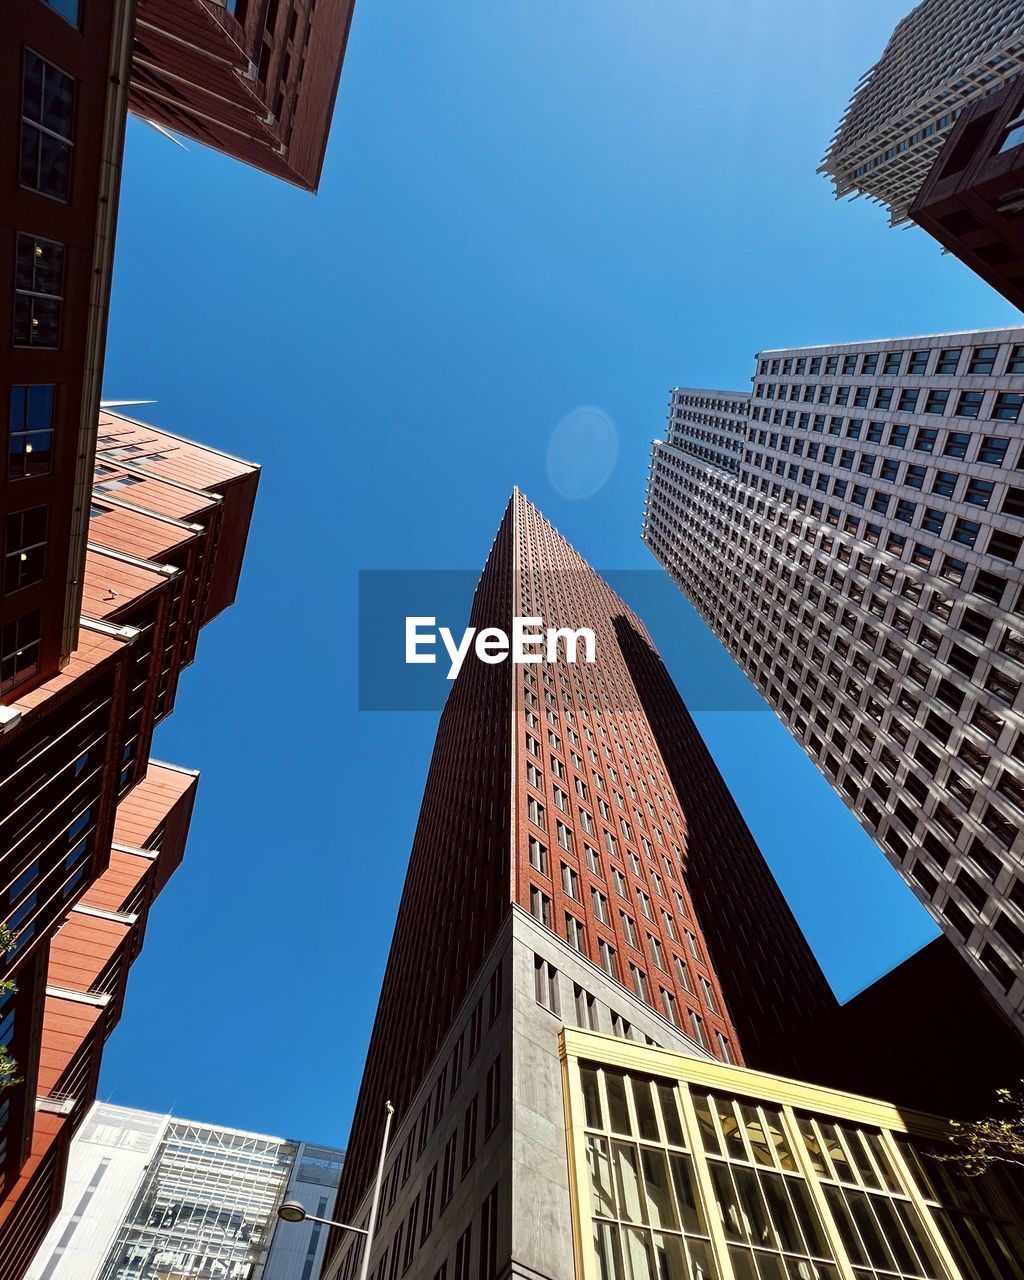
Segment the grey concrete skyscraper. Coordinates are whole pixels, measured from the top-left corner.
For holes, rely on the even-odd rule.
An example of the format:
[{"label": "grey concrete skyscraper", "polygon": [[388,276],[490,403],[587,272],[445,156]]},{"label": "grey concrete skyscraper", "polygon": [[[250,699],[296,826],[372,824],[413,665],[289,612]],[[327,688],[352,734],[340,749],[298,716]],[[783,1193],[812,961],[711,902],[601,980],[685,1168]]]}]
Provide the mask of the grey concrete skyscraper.
[{"label": "grey concrete skyscraper", "polygon": [[886,205],[893,224],[901,224],[962,108],[1024,72],[1024,0],[924,0],[898,24],[878,62],[861,78],[819,169],[832,178],[838,198],[855,191]]},{"label": "grey concrete skyscraper", "polygon": [[654,444],[644,524],[645,541],[1018,1026],[1024,1029],[1024,831],[1024,427],[1024,328],[760,352],[750,393],[680,389],[673,391],[667,439]]}]

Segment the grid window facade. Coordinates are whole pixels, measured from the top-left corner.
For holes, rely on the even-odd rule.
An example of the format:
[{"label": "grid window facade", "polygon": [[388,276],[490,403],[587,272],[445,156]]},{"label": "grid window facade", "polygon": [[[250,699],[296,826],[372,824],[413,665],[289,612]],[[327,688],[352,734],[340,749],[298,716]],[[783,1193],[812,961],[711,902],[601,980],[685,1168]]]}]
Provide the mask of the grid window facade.
[{"label": "grid window facade", "polygon": [[[1019,1021],[1024,1003],[1024,964],[994,927],[1001,913],[1024,927],[1024,914],[1005,903],[1014,865],[1024,853],[1021,798],[1024,793],[1024,526],[1014,494],[1024,460],[1024,431],[998,415],[1024,388],[1014,362],[1022,331],[1009,330],[760,353],[749,398],[739,397],[725,427],[734,443],[729,467],[714,464],[693,451],[691,431],[701,429],[699,400],[712,392],[674,391],[667,439],[654,444],[644,528],[646,542],[842,797],[1007,1010]],[[837,409],[843,376],[828,369],[848,356],[892,373],[876,376],[874,390],[893,390],[888,409]],[[960,874],[981,847],[988,869],[969,896]],[[942,414],[927,410],[927,394],[910,405],[904,392],[946,390]],[[977,397],[978,415],[964,420],[956,410],[967,392]],[[843,452],[850,451],[862,485],[848,485]]]}]

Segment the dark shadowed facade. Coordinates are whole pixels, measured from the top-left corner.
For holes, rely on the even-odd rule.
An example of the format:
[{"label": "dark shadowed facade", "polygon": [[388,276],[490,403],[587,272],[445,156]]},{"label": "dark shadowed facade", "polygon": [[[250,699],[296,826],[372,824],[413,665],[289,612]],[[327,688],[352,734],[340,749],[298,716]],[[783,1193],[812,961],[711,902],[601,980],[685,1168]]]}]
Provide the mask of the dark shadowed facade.
[{"label": "dark shadowed facade", "polygon": [[1018,308],[1024,309],[1024,80],[1017,78],[1002,89],[965,107],[934,163],[910,211],[909,217]]}]

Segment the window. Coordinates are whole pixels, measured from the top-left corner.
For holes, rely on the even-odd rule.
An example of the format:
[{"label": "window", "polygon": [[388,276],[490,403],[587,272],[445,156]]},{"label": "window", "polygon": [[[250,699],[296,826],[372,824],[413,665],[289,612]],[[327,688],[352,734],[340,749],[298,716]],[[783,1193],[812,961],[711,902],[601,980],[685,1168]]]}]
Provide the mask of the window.
[{"label": "window", "polygon": [[618,980],[618,973],[615,949],[602,939],[598,943],[599,957],[601,968],[610,976],[614,979]]},{"label": "window", "polygon": [[947,407],[950,394],[948,390],[933,390],[928,391],[924,408],[924,412],[930,414],[936,414],[940,415],[945,413]]},{"label": "window", "polygon": [[558,989],[558,973],[554,966],[546,962],[540,956],[535,956],[535,993],[537,1003],[551,1012],[557,1014],[559,1010]]},{"label": "window", "polygon": [[968,481],[963,501],[983,508],[987,508],[995,485],[989,481],[973,478]]},{"label": "window", "polygon": [[566,913],[566,937],[571,946],[581,953],[586,955],[585,930],[583,924],[574,915]]},{"label": "window", "polygon": [[952,535],[953,540],[965,546],[973,548],[980,530],[980,525],[974,521],[958,518],[955,523]]},{"label": "window", "polygon": [[957,416],[968,418],[979,418],[985,393],[978,391],[961,391],[956,411]]},{"label": "window", "polygon": [[453,1275],[453,1280],[471,1280],[470,1275],[472,1232],[472,1227],[470,1224],[458,1239],[456,1246]]},{"label": "window", "polygon": [[672,994],[663,988],[659,988],[664,1015],[674,1026],[678,1026],[678,1017],[675,998]]},{"label": "window", "polygon": [[683,988],[688,992],[693,993],[693,988],[691,976],[688,967],[683,959],[677,955],[673,957],[678,978]]},{"label": "window", "polygon": [[938,434],[937,430],[932,428],[920,428],[917,433],[914,449],[921,452],[933,453]]},{"label": "window", "polygon": [[498,1225],[498,1188],[496,1184],[489,1193],[481,1209],[481,1234],[479,1268],[479,1280],[495,1280],[497,1273]]},{"label": "window", "polygon": [[637,965],[629,964],[632,989],[636,995],[647,1003],[650,1003],[650,994],[646,975]]},{"label": "window", "polygon": [[994,419],[1017,422],[1019,418],[1021,408],[1024,403],[1024,393],[1000,392],[996,396],[992,414]]},{"label": "window", "polygon": [[926,373],[930,354],[929,350],[920,350],[911,352],[907,369],[907,373],[911,375],[920,375]]},{"label": "window", "polygon": [[79,19],[79,0],[43,0],[47,5],[62,17],[77,27]]},{"label": "window", "polygon": [[534,837],[529,836],[529,864],[544,875],[548,875],[548,857],[546,847]]},{"label": "window", "polygon": [[968,369],[969,374],[992,374],[998,351],[998,346],[982,346],[973,348]]},{"label": "window", "polygon": [[993,528],[990,536],[987,548],[988,554],[1012,563],[1016,560],[1022,546],[1022,538]]},{"label": "window", "polygon": [[573,840],[571,831],[562,821],[556,821],[556,827],[557,841],[561,848],[569,852],[573,852]]},{"label": "window", "polygon": [[71,140],[75,91],[75,82],[71,77],[30,50],[25,50],[23,68],[20,182],[22,186],[62,201],[67,201],[69,195],[72,145]]},{"label": "window", "polygon": [[704,1003],[706,1007],[711,1013],[718,1013],[717,1004],[714,995],[713,989],[708,979],[701,975],[699,979]]},{"label": "window", "polygon": [[[960,459],[965,459],[971,436],[965,432],[950,432],[947,437],[946,444],[943,452],[944,456]],[[951,473],[939,473],[943,474],[953,474]]]},{"label": "window", "polygon": [[13,342],[18,347],[58,348],[60,339],[64,258],[64,245],[23,233],[18,233],[16,245],[16,259]]},{"label": "window", "polygon": [[53,385],[15,385],[11,388],[10,405],[7,474],[11,480],[49,472],[51,460],[55,389]]},{"label": "window", "polygon": [[1009,442],[1008,438],[994,437],[983,437],[977,460],[990,465],[1001,466],[1005,458]]},{"label": "window", "polygon": [[532,916],[549,929],[551,925],[551,899],[535,886],[530,886],[530,908]]},{"label": "window", "polygon": [[901,365],[903,353],[898,351],[885,353],[882,373],[887,375],[899,373]]},{"label": "window", "polygon": [[4,625],[0,633],[0,693],[5,692],[34,674],[38,669],[41,628],[41,614],[38,609]]},{"label": "window", "polygon": [[934,373],[944,375],[953,375],[957,372],[963,348],[940,349]]},{"label": "window", "polygon": [[689,1015],[692,1033],[695,1040],[706,1050],[711,1050],[707,1037],[703,1020],[696,1012],[691,1010]]},{"label": "window", "polygon": [[42,581],[45,569],[48,511],[47,506],[39,506],[9,514],[5,522],[3,594],[9,595],[25,587]]},{"label": "window", "polygon": [[489,1136],[500,1118],[501,1110],[501,1060],[498,1056],[488,1071],[485,1086],[485,1137]]}]

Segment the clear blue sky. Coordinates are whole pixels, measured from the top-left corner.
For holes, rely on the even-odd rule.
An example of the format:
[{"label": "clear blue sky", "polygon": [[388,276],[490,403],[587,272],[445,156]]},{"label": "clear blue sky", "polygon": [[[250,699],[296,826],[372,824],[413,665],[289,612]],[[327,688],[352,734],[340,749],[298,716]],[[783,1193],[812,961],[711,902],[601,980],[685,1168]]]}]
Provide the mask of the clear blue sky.
[{"label": "clear blue sky", "polygon": [[[669,387],[680,383],[745,388],[757,347],[901,335],[1015,322],[1016,312],[917,231],[888,231],[882,212],[864,202],[837,206],[815,168],[856,80],[879,53],[906,0],[731,0],[713,5],[687,0],[359,0],[320,195],[316,200],[192,144],[186,153],[135,121],[129,126],[105,395],[154,398],[152,421],[263,463],[264,472],[238,605],[207,630],[154,754],[204,771],[186,860],[152,911],[145,949],[130,979],[125,1015],[105,1054],[100,1094],[117,1102],[328,1142],[346,1138],[437,717],[356,710],[355,575],[360,568],[480,568],[513,484],[518,484],[599,569],[655,569],[639,535],[650,439],[662,433]],[[932,936],[930,921],[768,710],[699,711],[710,746],[840,996],[851,994]],[[548,477],[548,443],[565,416],[592,405],[615,425],[618,460],[604,487],[586,500],[565,497],[574,476]],[[649,620],[684,694],[709,663],[727,681],[730,661],[678,595]]]}]

